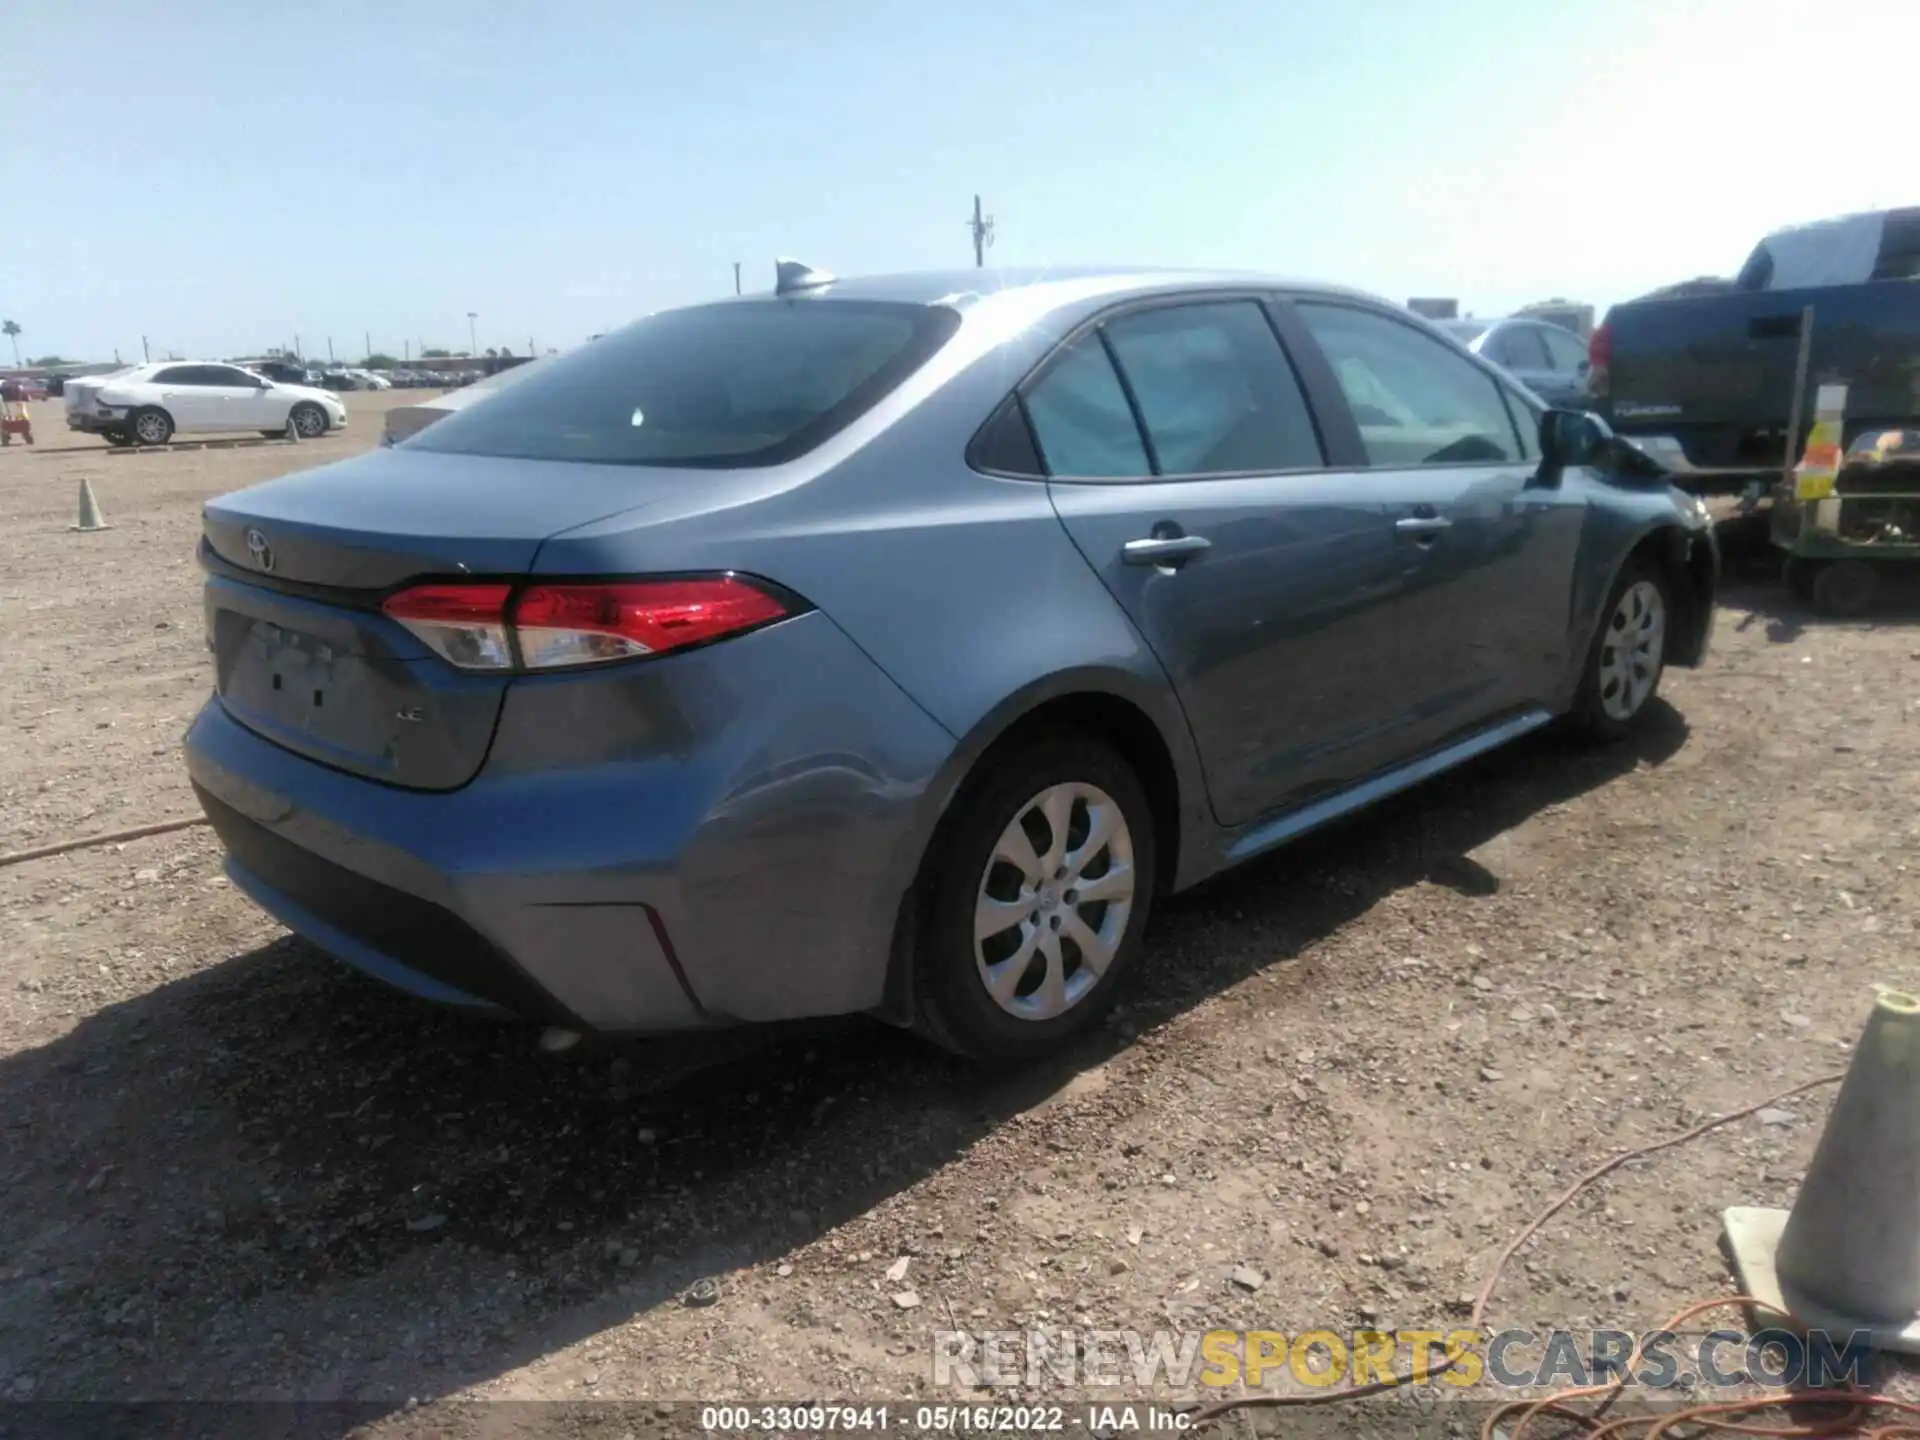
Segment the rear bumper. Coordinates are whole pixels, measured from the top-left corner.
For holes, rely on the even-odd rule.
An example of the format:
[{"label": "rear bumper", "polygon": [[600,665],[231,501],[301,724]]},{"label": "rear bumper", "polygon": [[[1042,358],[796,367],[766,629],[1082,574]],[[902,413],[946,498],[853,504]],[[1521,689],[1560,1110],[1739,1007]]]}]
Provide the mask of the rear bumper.
[{"label": "rear bumper", "polygon": [[817,612],[716,647],[592,674],[521,679],[508,690],[489,760],[473,783],[452,792],[409,791],[347,774],[287,751],[239,724],[214,697],[186,736],[187,766],[203,805],[226,844],[234,883],[296,933],[369,974],[429,999],[600,1032],[642,1033],[870,1010],[882,1002],[894,920],[930,825],[929,788],[954,741]]}]

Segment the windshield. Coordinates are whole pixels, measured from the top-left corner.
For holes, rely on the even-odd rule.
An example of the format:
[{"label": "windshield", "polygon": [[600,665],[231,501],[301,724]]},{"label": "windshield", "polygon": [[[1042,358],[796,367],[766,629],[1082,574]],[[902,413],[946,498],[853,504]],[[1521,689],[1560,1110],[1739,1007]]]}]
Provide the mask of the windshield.
[{"label": "windshield", "polygon": [[805,298],[725,303],[664,312],[605,336],[423,431],[407,445],[438,452],[635,465],[726,467],[775,464],[804,454],[873,406],[930,357],[958,326],[958,315],[940,307]]}]

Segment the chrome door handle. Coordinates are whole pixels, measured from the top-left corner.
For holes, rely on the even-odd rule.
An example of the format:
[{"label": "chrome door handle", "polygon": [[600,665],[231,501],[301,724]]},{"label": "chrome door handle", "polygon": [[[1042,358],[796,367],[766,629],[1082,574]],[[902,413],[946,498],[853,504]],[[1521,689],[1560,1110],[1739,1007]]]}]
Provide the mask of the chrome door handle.
[{"label": "chrome door handle", "polygon": [[1128,541],[1123,546],[1122,557],[1125,564],[1139,566],[1175,567],[1211,549],[1210,541],[1202,536],[1186,535],[1182,536],[1146,538]]},{"label": "chrome door handle", "polygon": [[1417,535],[1433,535],[1450,528],[1452,522],[1446,518],[1437,516],[1414,516],[1398,519],[1395,523],[1396,530],[1402,533]]}]

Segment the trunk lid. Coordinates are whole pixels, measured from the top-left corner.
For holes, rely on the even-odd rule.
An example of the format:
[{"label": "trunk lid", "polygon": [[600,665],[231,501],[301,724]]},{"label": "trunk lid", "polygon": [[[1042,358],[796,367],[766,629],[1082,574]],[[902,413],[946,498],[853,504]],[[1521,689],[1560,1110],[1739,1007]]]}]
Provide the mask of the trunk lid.
[{"label": "trunk lid", "polygon": [[303,472],[210,501],[203,508],[206,624],[220,699],[236,720],[283,747],[343,770],[409,788],[445,790],[467,783],[483,764],[510,675],[457,670],[380,611],[380,601],[405,584],[436,578],[516,578],[528,573],[547,538],[620,513],[680,517],[739,499],[741,478],[735,473],[509,460],[385,449],[341,464]]}]

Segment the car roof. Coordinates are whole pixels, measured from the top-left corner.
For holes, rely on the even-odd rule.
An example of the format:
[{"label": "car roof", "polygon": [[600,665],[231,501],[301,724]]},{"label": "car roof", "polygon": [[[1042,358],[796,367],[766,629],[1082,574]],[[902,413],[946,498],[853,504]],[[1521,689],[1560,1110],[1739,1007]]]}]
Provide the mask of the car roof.
[{"label": "car roof", "polygon": [[[994,297],[1021,294],[1035,301],[1043,300],[1049,291],[1084,299],[1219,288],[1263,288],[1375,300],[1379,298],[1343,287],[1246,271],[1130,266],[1058,266],[947,270],[839,278],[794,294],[827,298],[965,307]],[[770,291],[738,297],[738,301],[761,302],[774,297]]]}]

